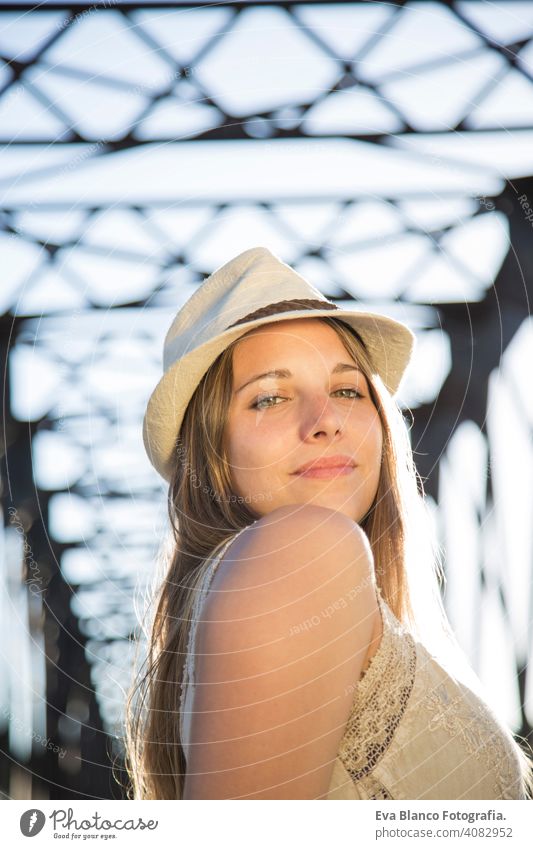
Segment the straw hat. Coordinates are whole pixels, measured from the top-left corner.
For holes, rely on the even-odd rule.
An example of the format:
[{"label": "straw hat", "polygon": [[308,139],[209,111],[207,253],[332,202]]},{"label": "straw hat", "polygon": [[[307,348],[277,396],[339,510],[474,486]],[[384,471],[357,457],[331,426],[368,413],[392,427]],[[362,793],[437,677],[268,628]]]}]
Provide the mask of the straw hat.
[{"label": "straw hat", "polygon": [[414,335],[407,326],[390,318],[368,312],[341,309],[265,247],[254,247],[243,252],[213,272],[178,311],[165,337],[163,352],[163,375],[150,396],[143,421],[143,441],[150,461],[165,480],[170,481],[176,441],[187,406],[201,379],[218,356],[229,344],[254,328],[270,322],[312,317],[333,316],[355,329],[364,342],[376,371],[391,394],[395,394],[410,359],[414,344]]}]

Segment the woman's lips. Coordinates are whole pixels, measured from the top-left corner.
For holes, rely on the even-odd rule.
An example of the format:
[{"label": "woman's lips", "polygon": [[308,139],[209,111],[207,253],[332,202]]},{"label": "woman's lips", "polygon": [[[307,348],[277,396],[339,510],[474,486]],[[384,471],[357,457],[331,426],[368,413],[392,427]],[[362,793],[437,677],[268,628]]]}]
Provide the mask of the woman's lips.
[{"label": "woman's lips", "polygon": [[327,479],[342,475],[349,475],[355,471],[355,466],[351,465],[339,466],[341,465],[327,468],[325,467],[316,467],[300,472],[296,473],[298,477],[323,479]]},{"label": "woman's lips", "polygon": [[318,458],[303,465],[295,474],[299,477],[310,479],[328,479],[351,474],[358,465],[350,455],[344,454],[337,455],[325,456]]}]

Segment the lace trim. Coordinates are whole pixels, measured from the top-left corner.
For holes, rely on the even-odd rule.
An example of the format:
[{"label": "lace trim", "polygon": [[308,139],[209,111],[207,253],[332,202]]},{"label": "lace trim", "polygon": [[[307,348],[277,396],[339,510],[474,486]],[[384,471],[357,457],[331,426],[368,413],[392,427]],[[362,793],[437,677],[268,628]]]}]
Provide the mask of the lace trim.
[{"label": "lace trim", "polygon": [[377,585],[377,595],[383,623],[383,635],[378,649],[372,657],[366,670],[355,686],[355,695],[346,728],[341,743],[338,756],[354,781],[358,781],[372,772],[389,747],[393,736],[405,712],[414,683],[416,668],[416,647],[415,640],[394,615],[383,598]]},{"label": "lace trim", "polygon": [[[461,739],[467,751],[486,766],[487,770],[495,772],[493,788],[496,798],[516,799],[516,790],[522,791],[522,779],[516,757],[512,759],[510,747],[501,728],[496,723],[484,704],[467,702],[462,694],[451,696],[445,684],[441,683],[430,691],[422,703],[424,708],[432,714],[427,727],[431,730],[444,727],[454,738]],[[471,721],[465,722],[468,717]]]},{"label": "lace trim", "polygon": [[365,788],[369,794],[368,797],[369,800],[391,800],[394,798],[385,786],[373,776],[369,776],[365,782]]}]

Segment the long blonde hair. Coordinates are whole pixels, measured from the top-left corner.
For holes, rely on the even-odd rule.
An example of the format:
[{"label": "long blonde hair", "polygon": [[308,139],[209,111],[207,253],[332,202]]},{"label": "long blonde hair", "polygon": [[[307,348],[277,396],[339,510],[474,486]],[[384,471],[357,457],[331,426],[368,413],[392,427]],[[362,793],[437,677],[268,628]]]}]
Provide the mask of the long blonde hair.
[{"label": "long blonde hair", "polygon": [[[126,706],[125,763],[131,783],[127,789],[130,799],[181,799],[187,766],[180,736],[180,698],[194,599],[204,573],[204,565],[232,535],[260,517],[245,499],[235,495],[225,443],[225,425],[233,387],[232,353],[240,338],[222,352],[203,377],[189,403],[176,442],[176,461],[169,487],[167,504],[171,535],[161,556],[165,573],[148,606],[151,622],[147,632],[147,652],[129,693]],[[423,509],[423,488],[414,465],[408,430],[398,407],[374,371],[366,349],[358,334],[340,319],[329,317],[316,318],[333,328],[366,377],[373,402],[380,416],[383,438],[381,474],[374,503],[360,523],[369,540],[375,567],[376,581],[395,616],[444,663],[449,670],[481,692],[482,687],[453,636],[438,589],[444,578],[429,534],[422,536],[420,529],[429,525]],[[531,763],[519,746],[525,785],[532,796]]]}]

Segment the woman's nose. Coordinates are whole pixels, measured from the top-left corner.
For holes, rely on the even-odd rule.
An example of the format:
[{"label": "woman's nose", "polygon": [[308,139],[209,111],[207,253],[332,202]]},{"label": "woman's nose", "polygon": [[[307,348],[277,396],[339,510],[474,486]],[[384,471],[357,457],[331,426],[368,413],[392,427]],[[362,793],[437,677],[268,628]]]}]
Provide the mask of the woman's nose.
[{"label": "woman's nose", "polygon": [[302,404],[302,418],[301,422],[302,434],[302,438],[308,438],[313,436],[320,432],[331,433],[332,435],[343,428],[343,421],[341,413],[333,398],[326,394],[317,393],[311,397]]}]

